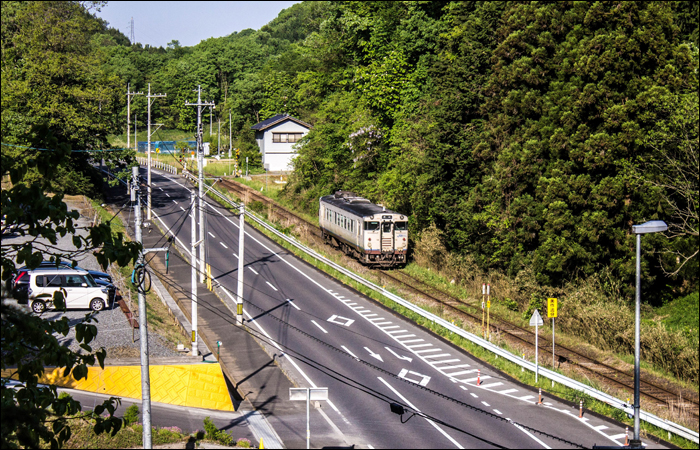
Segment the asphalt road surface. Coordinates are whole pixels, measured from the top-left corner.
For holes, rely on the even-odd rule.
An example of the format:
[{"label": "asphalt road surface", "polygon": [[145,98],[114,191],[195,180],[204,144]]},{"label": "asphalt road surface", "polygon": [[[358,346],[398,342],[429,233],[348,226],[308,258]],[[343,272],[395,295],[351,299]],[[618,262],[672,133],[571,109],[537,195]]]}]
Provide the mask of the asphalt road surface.
[{"label": "asphalt road surface", "polygon": [[[461,350],[302,262],[248,225],[245,231],[244,314],[251,329],[276,342],[278,360],[287,374],[303,387],[329,387],[329,401],[314,410],[313,420],[325,422],[341,441],[358,448],[561,448],[590,447],[594,445],[620,445],[625,441],[623,425],[588,414],[579,420],[578,408],[556,399],[545,398],[543,405],[537,405],[537,392],[513,381]],[[237,215],[209,200],[206,217],[207,262],[211,265],[212,275],[234,303],[237,283],[239,219]],[[176,235],[180,245],[188,252],[190,247],[190,185],[178,176],[152,171],[154,220]],[[285,416],[267,417],[287,445]],[[407,411],[401,418],[389,410],[392,402],[400,403]],[[323,442],[314,441],[313,424],[311,446],[323,447]],[[289,421],[298,424],[300,418],[294,417]]]}]

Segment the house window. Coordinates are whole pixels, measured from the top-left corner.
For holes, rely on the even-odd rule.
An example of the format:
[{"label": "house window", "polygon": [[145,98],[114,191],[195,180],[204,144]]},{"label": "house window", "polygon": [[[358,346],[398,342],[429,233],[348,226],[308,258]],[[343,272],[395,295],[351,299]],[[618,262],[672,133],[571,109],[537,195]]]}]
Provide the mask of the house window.
[{"label": "house window", "polygon": [[302,138],[302,133],[272,133],[273,139],[273,143],[294,143],[298,141]]}]

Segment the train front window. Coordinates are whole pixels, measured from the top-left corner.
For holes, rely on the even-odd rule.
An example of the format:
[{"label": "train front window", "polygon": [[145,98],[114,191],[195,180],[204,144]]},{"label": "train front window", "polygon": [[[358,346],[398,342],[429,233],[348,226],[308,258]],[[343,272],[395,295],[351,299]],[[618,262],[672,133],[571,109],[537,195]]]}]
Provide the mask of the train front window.
[{"label": "train front window", "polygon": [[366,232],[367,231],[377,231],[379,228],[379,222],[375,222],[377,221],[373,222],[365,222],[364,224]]},{"label": "train front window", "polygon": [[382,224],[382,232],[385,233],[390,233],[391,231],[391,222],[385,222],[383,223]]},{"label": "train front window", "polygon": [[399,231],[403,231],[407,230],[407,222],[395,222],[395,230]]}]

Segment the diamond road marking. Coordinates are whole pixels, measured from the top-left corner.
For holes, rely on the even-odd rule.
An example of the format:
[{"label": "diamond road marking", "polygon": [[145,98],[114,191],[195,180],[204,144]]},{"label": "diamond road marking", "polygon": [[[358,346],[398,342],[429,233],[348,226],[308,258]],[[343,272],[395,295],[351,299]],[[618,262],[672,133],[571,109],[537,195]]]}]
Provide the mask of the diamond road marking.
[{"label": "diamond road marking", "polygon": [[[427,385],[431,378],[430,376],[424,375],[417,372],[406,370],[408,369],[402,369],[398,376],[399,377],[420,385],[425,386]],[[405,375],[412,374],[422,379],[420,381],[410,378]]]},{"label": "diamond road marking", "polygon": [[341,316],[333,315],[328,319],[327,320],[328,322],[335,323],[344,326],[348,327],[355,321],[352,319],[346,318]]}]

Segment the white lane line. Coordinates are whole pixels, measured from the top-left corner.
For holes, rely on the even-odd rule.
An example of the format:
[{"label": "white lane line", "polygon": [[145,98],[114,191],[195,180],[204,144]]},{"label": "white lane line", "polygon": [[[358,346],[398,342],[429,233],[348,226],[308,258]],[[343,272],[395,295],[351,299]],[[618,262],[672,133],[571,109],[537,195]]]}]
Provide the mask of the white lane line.
[{"label": "white lane line", "polygon": [[255,271],[256,270],[251,267],[247,267],[256,275],[259,275],[259,273]]},{"label": "white lane line", "polygon": [[222,242],[219,243],[226,249],[228,249],[228,247]]},{"label": "white lane line", "polygon": [[529,396],[519,397],[518,399],[527,401],[528,400],[533,399],[536,397],[532,395],[527,395]]},{"label": "white lane line", "polygon": [[[299,366],[294,360],[294,358],[286,354],[285,359],[290,362],[309,384],[313,389],[318,387]],[[280,351],[284,351],[280,345],[261,327],[257,321],[253,322],[259,330],[271,341],[273,345],[277,347]],[[319,410],[320,413],[333,429],[340,435],[344,437],[344,435],[338,427],[324,412]],[[341,417],[349,425],[350,423],[338,409],[330,399],[325,402],[330,405]],[[243,313],[252,321],[252,316],[244,308]],[[236,303],[236,299],[226,290],[223,291]]]},{"label": "white lane line", "polygon": [[[392,325],[394,326],[383,327],[382,330],[385,331],[391,329],[400,328],[400,326],[398,325]],[[381,324],[376,324],[379,325]]]},{"label": "white lane line", "polygon": [[442,370],[446,375],[450,375],[450,376],[454,375],[454,373],[448,374],[444,372],[444,371],[452,369],[458,369],[466,367],[470,367],[470,364],[461,364],[459,365],[455,365],[447,367],[442,368],[439,370]]},{"label": "white lane line", "polygon": [[501,415],[502,415],[502,412],[498,411],[500,410],[495,409],[493,410],[496,414]]},{"label": "white lane line", "polygon": [[486,403],[488,402],[482,401],[481,403],[488,407],[490,407],[490,404]]},{"label": "white lane line", "polygon": [[178,202],[177,201],[173,199],[172,201],[176,204],[178,204]]},{"label": "white lane line", "polygon": [[433,358],[439,358],[448,356],[452,356],[450,354],[444,353],[442,354],[427,355],[423,357],[424,359]]},{"label": "white lane line", "polygon": [[[445,364],[462,361],[459,359],[448,359],[450,360],[437,361],[433,362],[425,361],[427,362],[431,365],[435,367],[436,366],[439,364]],[[438,368],[438,370],[443,370],[439,368]]]},{"label": "white lane line", "polygon": [[[420,342],[424,342],[424,340],[422,339],[412,339],[414,340],[404,341],[403,343],[404,345],[409,343]],[[415,346],[405,346],[411,348]]]},{"label": "white lane line", "polygon": [[[474,377],[474,378],[459,380],[460,381],[467,383],[469,383],[477,381],[480,378],[478,377]],[[486,376],[481,376],[480,379],[482,380],[491,378],[490,376],[484,375]]]},{"label": "white lane line", "polygon": [[210,232],[207,233],[213,238],[215,238],[215,236]]},{"label": "white lane line", "polygon": [[401,335],[393,336],[395,340],[402,339],[410,337],[414,337],[417,335],[413,334],[408,334],[406,335]]},{"label": "white lane line", "polygon": [[182,211],[187,211],[181,206],[179,206]]},{"label": "white lane line", "polygon": [[478,398],[478,395],[474,393],[471,393],[469,394],[475,398]]},{"label": "white lane line", "polygon": [[393,322],[387,321],[389,322],[375,323],[376,326],[380,326],[387,325],[391,324]]},{"label": "white lane line", "polygon": [[342,345],[340,346],[349,354],[356,359],[359,359],[356,355],[351,352],[348,348]]},{"label": "white lane line", "polygon": [[624,434],[621,434],[610,436],[609,437],[614,440],[618,440],[623,438],[627,435],[623,433]]},{"label": "white lane line", "polygon": [[446,374],[452,377],[461,375],[472,372],[470,371],[458,371],[460,372]]},{"label": "white lane line", "polygon": [[328,332],[315,321],[313,320],[310,321],[315,325],[322,331],[327,334]]},{"label": "white lane line", "polygon": [[[162,191],[163,191],[163,188],[161,187],[157,187]],[[154,185],[156,184],[154,183],[153,183]]]},{"label": "white lane line", "polygon": [[238,259],[238,255],[234,254],[231,254],[237,259]]},{"label": "white lane line", "polygon": [[466,391],[468,390],[465,386],[461,385],[459,387],[464,390]]},{"label": "white lane line", "polygon": [[[422,344],[406,346],[408,348],[411,350],[416,349],[414,348],[428,347],[433,345],[434,344],[427,343],[426,344]],[[419,341],[423,341],[421,338],[420,340],[416,340]]]},{"label": "white lane line", "polygon": [[604,425],[599,425],[601,426],[597,426],[593,428],[597,431],[599,431],[605,429],[609,428],[608,427]]},{"label": "white lane line", "polygon": [[[395,331],[391,331],[387,332],[387,334],[392,335],[399,333],[406,333],[409,331],[407,330],[393,330]],[[392,336],[395,337],[397,336]]]},{"label": "white lane line", "polygon": [[379,317],[378,318],[368,319],[370,322],[380,321],[381,320],[385,320],[385,318]]},{"label": "white lane line", "polygon": [[495,383],[487,384],[480,386],[483,388],[489,388],[499,386],[503,384],[502,382],[497,382]]},{"label": "white lane line", "polygon": [[268,284],[274,291],[278,291],[278,289],[273,285],[267,281],[266,280],[266,284]]},{"label": "white lane line", "polygon": [[[378,377],[379,380],[383,383],[390,389],[406,404],[413,409],[416,413],[420,413],[420,410],[411,403],[403,396],[392,386],[382,378]],[[429,419],[425,418],[428,422],[455,445],[457,448],[462,449],[464,448],[453,438],[435,423]]]},{"label": "white lane line", "polygon": [[497,393],[502,394],[507,394],[518,391],[516,390],[518,389],[506,389],[508,390],[498,391],[497,392]]},{"label": "white lane line", "polygon": [[546,449],[551,449],[551,447],[547,446],[545,443],[528,431],[518,425],[514,423],[513,424],[514,426],[522,431]]},{"label": "white lane line", "polygon": [[290,303],[292,306],[298,310],[300,310],[300,306],[299,308],[291,299],[286,299],[286,301]]},{"label": "white lane line", "polygon": [[368,314],[364,315],[365,318],[374,317],[372,316],[377,316],[377,314]]},{"label": "white lane line", "polygon": [[433,352],[438,352],[443,350],[439,349],[433,348],[435,349],[428,349],[416,351],[413,352],[416,354],[426,353]]},{"label": "white lane line", "polygon": [[184,244],[182,242],[171,230],[165,223],[155,212],[156,211],[152,211],[153,216],[155,216],[163,225],[167,230],[167,232],[175,238],[176,242],[178,242],[181,247],[181,248],[187,255],[191,255],[190,251],[188,251]]},{"label": "white lane line", "polygon": [[171,196],[167,193],[164,194],[168,197],[169,197]]}]

